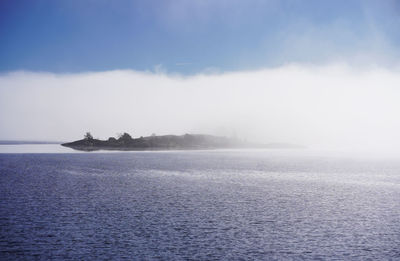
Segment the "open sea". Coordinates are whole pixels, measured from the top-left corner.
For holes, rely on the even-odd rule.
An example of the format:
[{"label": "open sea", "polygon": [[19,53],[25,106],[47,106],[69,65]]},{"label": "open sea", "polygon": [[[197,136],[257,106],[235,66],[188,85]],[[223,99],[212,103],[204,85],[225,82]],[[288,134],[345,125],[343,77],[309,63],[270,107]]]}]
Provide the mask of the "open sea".
[{"label": "open sea", "polygon": [[400,260],[400,158],[383,158],[353,157],[346,155],[305,150],[230,150],[196,151],[73,153],[69,149],[56,145],[9,145],[0,148],[0,229],[0,260],[257,260]]}]

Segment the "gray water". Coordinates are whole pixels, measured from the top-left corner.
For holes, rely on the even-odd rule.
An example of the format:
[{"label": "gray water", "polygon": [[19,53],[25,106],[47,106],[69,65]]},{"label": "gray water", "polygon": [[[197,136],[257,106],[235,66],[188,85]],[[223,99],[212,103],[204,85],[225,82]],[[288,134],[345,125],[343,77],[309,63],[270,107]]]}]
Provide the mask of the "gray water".
[{"label": "gray water", "polygon": [[400,259],[400,161],[393,159],[373,159],[353,158],[295,151],[266,150],[262,151],[198,151],[162,152],[47,154],[0,154],[0,258],[6,260],[29,259],[45,260],[52,259],[96,260],[120,259],[139,260],[297,260],[305,259],[336,260],[350,259],[393,260]]}]

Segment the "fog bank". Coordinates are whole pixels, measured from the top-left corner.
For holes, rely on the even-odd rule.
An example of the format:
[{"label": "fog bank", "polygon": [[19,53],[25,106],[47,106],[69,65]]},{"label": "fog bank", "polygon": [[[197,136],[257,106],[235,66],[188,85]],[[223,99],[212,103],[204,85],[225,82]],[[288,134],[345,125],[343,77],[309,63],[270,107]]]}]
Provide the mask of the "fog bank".
[{"label": "fog bank", "polygon": [[284,142],[301,144],[313,147],[331,147],[381,149],[399,148],[400,118],[396,115],[400,110],[400,71],[381,68],[356,68],[340,64],[323,66],[289,65],[277,68],[263,70],[189,76],[171,75],[162,72],[114,71],[73,74],[60,74],[25,72],[14,72],[0,75],[0,139],[49,140],[65,141],[79,139],[88,130],[96,137],[106,138],[120,132],[130,132],[134,137],[155,134],[205,133],[238,137],[257,142]]}]

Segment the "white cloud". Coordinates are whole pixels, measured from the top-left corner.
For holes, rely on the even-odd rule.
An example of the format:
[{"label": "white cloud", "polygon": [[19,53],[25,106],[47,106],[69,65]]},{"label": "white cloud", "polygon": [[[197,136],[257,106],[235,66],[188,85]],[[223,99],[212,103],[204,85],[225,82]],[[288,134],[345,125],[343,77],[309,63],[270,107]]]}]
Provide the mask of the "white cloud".
[{"label": "white cloud", "polygon": [[148,135],[154,132],[158,134],[197,132],[225,135],[236,134],[247,139],[265,142],[288,142],[316,146],[340,146],[366,148],[382,147],[386,148],[399,147],[400,119],[397,114],[400,109],[400,75],[398,71],[379,68],[359,69],[343,65],[334,65],[319,67],[291,65],[273,69],[215,74],[202,74],[186,77],[161,73],[147,73],[132,71],[114,71],[94,73],[64,74],[18,72],[0,75],[0,139],[74,140],[80,138],[85,131],[92,131],[95,137],[105,138],[124,131],[131,132],[133,136]]}]

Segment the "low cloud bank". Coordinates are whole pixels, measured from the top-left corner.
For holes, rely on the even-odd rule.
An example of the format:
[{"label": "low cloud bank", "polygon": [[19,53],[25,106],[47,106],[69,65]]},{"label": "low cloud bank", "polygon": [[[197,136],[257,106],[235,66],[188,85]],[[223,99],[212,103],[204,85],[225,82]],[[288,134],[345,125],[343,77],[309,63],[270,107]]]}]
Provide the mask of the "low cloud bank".
[{"label": "low cloud bank", "polygon": [[248,140],[262,142],[285,142],[317,147],[376,148],[392,149],[400,147],[400,118],[397,114],[400,110],[400,71],[380,68],[359,69],[343,65],[318,66],[289,65],[277,68],[254,71],[214,74],[203,74],[187,77],[157,73],[130,71],[114,71],[73,74],[59,74],[24,72],[16,72],[0,75],[0,139],[65,140],[79,139],[85,131],[91,131],[95,137],[104,138],[126,131],[135,136],[158,134],[206,133],[240,137]]}]

